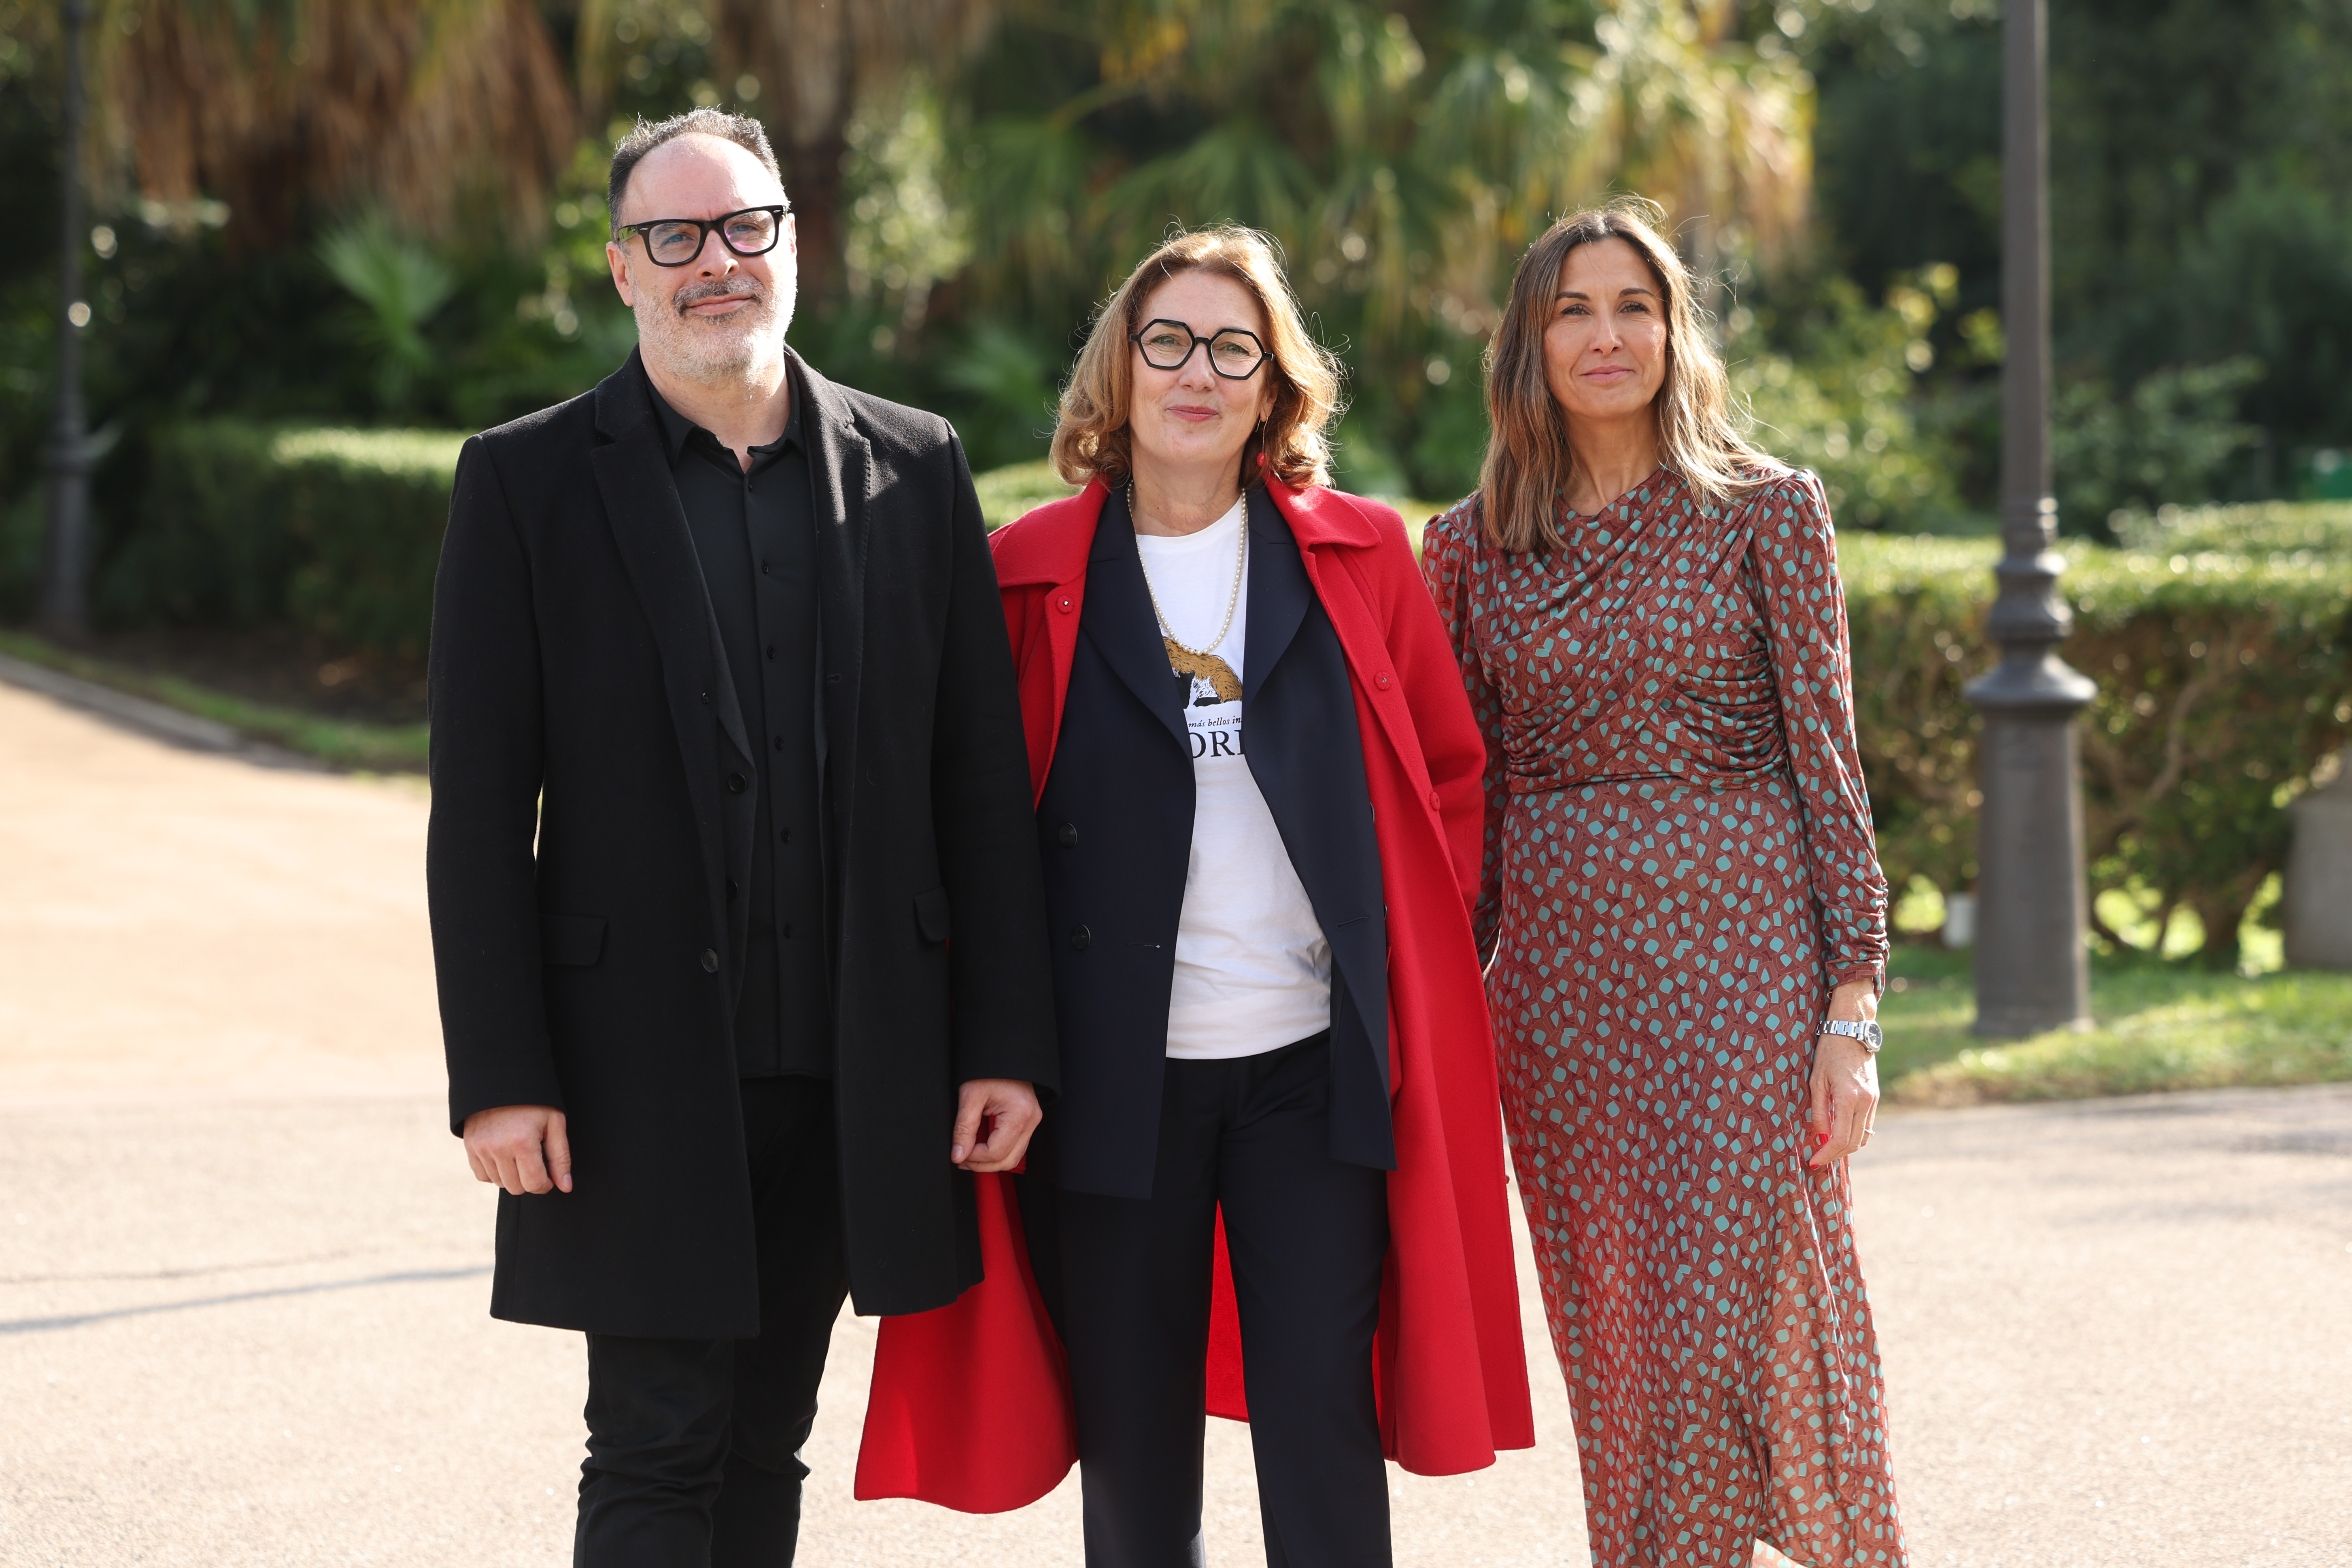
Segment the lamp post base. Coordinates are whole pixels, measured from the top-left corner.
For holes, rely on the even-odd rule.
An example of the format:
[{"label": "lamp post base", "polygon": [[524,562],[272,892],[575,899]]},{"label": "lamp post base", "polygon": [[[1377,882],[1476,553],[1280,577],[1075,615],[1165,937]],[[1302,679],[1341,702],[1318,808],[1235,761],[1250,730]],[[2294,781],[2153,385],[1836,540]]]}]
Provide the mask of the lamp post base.
[{"label": "lamp post base", "polygon": [[1971,686],[1967,696],[1984,714],[1979,747],[1980,807],[1974,967],[1979,1012],[1974,1032],[1985,1037],[2015,1039],[2057,1028],[2090,1027],[2083,823],[2074,719],[2095,689],[2088,679],[2047,653],[2042,659],[2003,666]]}]

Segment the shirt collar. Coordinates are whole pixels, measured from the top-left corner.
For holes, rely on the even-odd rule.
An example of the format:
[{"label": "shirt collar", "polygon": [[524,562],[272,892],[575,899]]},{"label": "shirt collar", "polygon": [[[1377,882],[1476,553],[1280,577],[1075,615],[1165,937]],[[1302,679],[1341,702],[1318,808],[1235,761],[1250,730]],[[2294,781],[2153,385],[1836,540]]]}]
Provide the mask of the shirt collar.
[{"label": "shirt collar", "polygon": [[[716,437],[702,429],[667,402],[648,376],[646,384],[663,432],[666,453],[673,467],[679,460],[691,438],[699,434],[715,447],[719,446]],[[802,389],[794,384],[786,426],[779,439],[770,445],[752,447],[754,468],[786,451],[802,447]]]}]

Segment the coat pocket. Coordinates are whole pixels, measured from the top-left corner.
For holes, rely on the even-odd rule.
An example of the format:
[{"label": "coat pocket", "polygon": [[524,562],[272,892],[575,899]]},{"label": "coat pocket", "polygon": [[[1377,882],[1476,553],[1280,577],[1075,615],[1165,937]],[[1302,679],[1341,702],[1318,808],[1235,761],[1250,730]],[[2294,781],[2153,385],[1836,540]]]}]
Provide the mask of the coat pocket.
[{"label": "coat pocket", "polygon": [[542,911],[541,919],[542,963],[556,966],[593,966],[599,962],[607,923],[606,917]]},{"label": "coat pocket", "polygon": [[942,886],[916,895],[913,900],[916,920],[922,935],[930,942],[946,942],[950,936],[950,903],[948,895]]}]

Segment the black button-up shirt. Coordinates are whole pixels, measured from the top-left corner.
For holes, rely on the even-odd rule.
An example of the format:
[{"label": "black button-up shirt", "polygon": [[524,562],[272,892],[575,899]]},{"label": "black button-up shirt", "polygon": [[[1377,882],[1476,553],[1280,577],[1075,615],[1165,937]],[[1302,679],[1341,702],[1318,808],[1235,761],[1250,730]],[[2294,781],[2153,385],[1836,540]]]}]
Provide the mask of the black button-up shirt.
[{"label": "black button-up shirt", "polygon": [[812,481],[797,395],[782,437],[753,449],[749,469],[716,437],[678,413],[656,390],[652,396],[749,736],[761,752],[751,888],[728,890],[750,900],[746,963],[734,1028],[739,1074],[750,1078],[795,1074],[829,1079],[833,1070],[817,752],[819,656],[815,532]]}]

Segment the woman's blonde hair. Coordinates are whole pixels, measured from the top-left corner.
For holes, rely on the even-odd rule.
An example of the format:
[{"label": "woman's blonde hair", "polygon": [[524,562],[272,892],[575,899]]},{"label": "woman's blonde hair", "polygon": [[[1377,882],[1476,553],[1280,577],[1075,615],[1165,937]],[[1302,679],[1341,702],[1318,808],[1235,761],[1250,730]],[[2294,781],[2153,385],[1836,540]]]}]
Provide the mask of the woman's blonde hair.
[{"label": "woman's blonde hair", "polygon": [[1559,545],[1558,506],[1577,476],[1566,420],[1546,381],[1543,343],[1566,258],[1577,247],[1611,239],[1625,240],[1644,259],[1661,292],[1667,331],[1664,374],[1653,405],[1662,466],[1677,475],[1706,503],[1721,504],[1767,483],[1786,470],[1745,438],[1734,417],[1725,369],[1694,302],[1690,271],[1658,230],[1659,208],[1633,197],[1561,218],[1528,249],[1513,277],[1510,297],[1487,353],[1487,400],[1492,432],[1479,485],[1488,542],[1513,552]]},{"label": "woman's blonde hair", "polygon": [[1275,378],[1276,397],[1265,419],[1241,451],[1239,482],[1245,488],[1264,471],[1294,487],[1328,483],[1329,447],[1323,430],[1339,408],[1339,366],[1333,355],[1309,337],[1300,308],[1283,271],[1276,242],[1258,231],[1232,224],[1177,233],[1135,268],[1101,310],[1061,395],[1050,455],[1064,480],[1076,485],[1097,477],[1115,487],[1126,481],[1131,470],[1132,334],[1145,325],[1144,309],[1160,284],[1185,272],[1201,271],[1232,279],[1254,294],[1266,320],[1267,373]]}]

